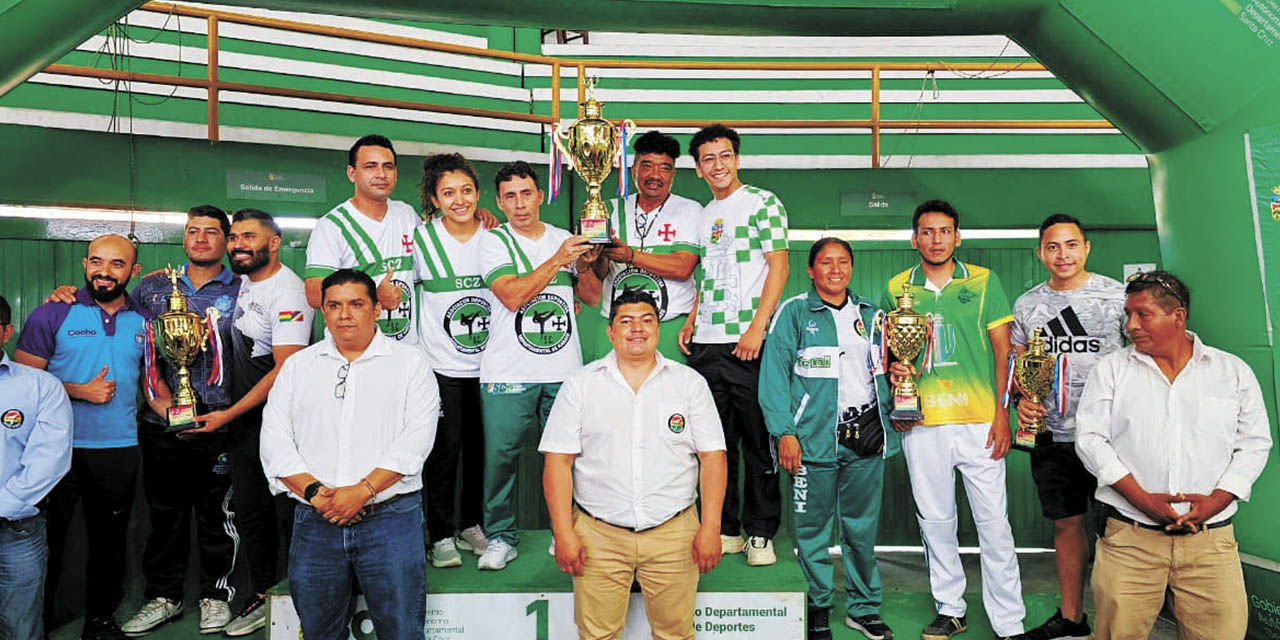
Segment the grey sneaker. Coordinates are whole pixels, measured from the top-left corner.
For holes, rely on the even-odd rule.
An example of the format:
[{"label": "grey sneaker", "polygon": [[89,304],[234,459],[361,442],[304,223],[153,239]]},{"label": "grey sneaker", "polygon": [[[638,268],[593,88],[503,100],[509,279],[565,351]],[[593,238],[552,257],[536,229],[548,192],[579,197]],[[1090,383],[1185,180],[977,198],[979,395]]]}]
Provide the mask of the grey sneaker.
[{"label": "grey sneaker", "polygon": [[489,541],[486,550],[478,560],[478,570],[503,570],[509,562],[515,559],[518,555],[517,550],[505,541],[499,538]]},{"label": "grey sneaker", "polygon": [[199,601],[200,613],[200,620],[199,633],[204,634],[220,633],[232,619],[232,612],[227,602],[220,600],[208,598],[204,598]]},{"label": "grey sneaker", "polygon": [[462,565],[462,560],[454,540],[451,536],[440,540],[433,544],[428,551],[428,555],[432,566],[438,568],[443,568],[458,567]]},{"label": "grey sneaker", "polygon": [[248,635],[266,626],[267,603],[265,598],[256,595],[245,604],[238,616],[225,626],[223,633],[230,637],[236,637]]},{"label": "grey sneaker", "polygon": [[145,602],[136,614],[132,617],[120,628],[126,636],[135,637],[146,635],[169,621],[180,617],[183,607],[182,603],[162,598],[154,598]]},{"label": "grey sneaker", "polygon": [[487,547],[488,541],[480,525],[474,525],[461,531],[455,540],[457,548],[464,551],[471,551],[477,555],[481,555]]},{"label": "grey sneaker", "polygon": [[932,622],[922,630],[921,634],[922,640],[947,640],[953,636],[966,630],[966,616],[955,617],[942,614],[938,614]]}]

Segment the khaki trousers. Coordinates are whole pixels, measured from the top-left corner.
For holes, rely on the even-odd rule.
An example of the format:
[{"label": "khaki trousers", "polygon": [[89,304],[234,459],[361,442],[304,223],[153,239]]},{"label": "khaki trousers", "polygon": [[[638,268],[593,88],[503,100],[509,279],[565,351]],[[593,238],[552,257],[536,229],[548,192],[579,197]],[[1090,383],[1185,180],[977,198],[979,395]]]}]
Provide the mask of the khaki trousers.
[{"label": "khaki trousers", "polygon": [[1171,601],[1181,640],[1241,640],[1245,636],[1248,613],[1241,565],[1232,524],[1187,535],[1170,535],[1107,518],[1104,537],[1098,540],[1091,587],[1097,610],[1095,640],[1146,640],[1164,601],[1166,589],[1172,592]]},{"label": "khaki trousers", "polygon": [[580,640],[620,639],[624,628],[633,578],[639,582],[644,596],[648,619],[655,640],[692,640],[695,600],[699,573],[692,559],[692,541],[700,523],[694,507],[690,507],[660,526],[637,533],[597,520],[574,508],[574,529],[585,545],[587,557],[583,575],[574,579],[574,613]]}]

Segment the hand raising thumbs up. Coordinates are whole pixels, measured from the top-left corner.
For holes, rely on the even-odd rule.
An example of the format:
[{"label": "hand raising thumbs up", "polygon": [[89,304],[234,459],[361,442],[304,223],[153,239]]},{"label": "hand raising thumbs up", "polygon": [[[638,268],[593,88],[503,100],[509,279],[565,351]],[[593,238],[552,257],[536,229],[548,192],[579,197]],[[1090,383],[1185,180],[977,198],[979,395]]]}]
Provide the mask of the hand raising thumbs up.
[{"label": "hand raising thumbs up", "polygon": [[377,287],[377,291],[378,301],[384,310],[393,310],[399,307],[401,300],[402,290],[392,280],[392,271],[388,270],[383,278]]},{"label": "hand raising thumbs up", "polygon": [[113,380],[107,380],[108,366],[104,366],[92,380],[78,386],[77,393],[68,394],[78,399],[97,404],[104,404],[111,401],[114,396],[116,384]]}]

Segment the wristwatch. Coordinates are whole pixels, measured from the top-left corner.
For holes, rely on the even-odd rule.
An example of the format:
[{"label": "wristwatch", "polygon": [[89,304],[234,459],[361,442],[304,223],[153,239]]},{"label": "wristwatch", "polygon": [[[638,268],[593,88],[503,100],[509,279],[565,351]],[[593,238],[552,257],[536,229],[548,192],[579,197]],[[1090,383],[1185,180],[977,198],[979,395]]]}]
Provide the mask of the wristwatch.
[{"label": "wristwatch", "polygon": [[304,500],[309,504],[318,493],[323,486],[323,483],[319,481],[315,481],[305,488],[303,494]]}]

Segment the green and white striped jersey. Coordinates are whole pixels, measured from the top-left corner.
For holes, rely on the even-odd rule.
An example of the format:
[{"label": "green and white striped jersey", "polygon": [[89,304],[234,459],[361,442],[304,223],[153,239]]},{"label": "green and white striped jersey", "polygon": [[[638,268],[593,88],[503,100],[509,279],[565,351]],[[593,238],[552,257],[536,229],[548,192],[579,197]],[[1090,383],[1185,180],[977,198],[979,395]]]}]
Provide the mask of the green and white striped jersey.
[{"label": "green and white striped jersey", "polygon": [[414,235],[417,260],[419,340],[434,371],[450,377],[475,378],[479,376],[481,359],[490,335],[492,306],[489,291],[480,272],[480,243],[486,232],[482,227],[464,244],[449,234],[440,217],[416,228]]},{"label": "green and white striped jersey", "polygon": [[398,308],[384,310],[377,322],[384,334],[404,344],[418,344],[416,319],[417,303],[413,288],[415,268],[413,234],[420,221],[414,209],[404,202],[389,199],[387,213],[382,221],[376,221],[361,213],[350,199],[334,208],[319,220],[308,241],[306,266],[304,278],[324,277],[340,269],[351,268],[368,274],[378,284],[386,273],[391,271],[393,283],[402,290],[401,302]]},{"label": "green and white striped jersey", "polygon": [[[574,306],[574,296],[570,271],[561,268],[549,285],[516,311],[510,310],[493,294],[491,332],[481,362],[480,383],[562,383],[568,375],[583,365]],[[566,239],[572,236],[569,232],[545,223],[543,235],[534,241],[523,236],[506,223],[481,235],[481,269],[487,287],[504,275],[525,276],[555,254]]]},{"label": "green and white striped jersey", "polygon": [[[692,200],[673,194],[656,210],[637,215],[637,194],[626,197],[623,210],[619,211],[617,198],[609,202],[613,228],[622,242],[637,249],[665,255],[680,251],[686,251],[695,255],[699,254],[698,235],[702,206]],[[609,271],[602,284],[601,311],[604,318],[609,316],[613,300],[625,290],[640,289],[650,293],[658,304],[659,320],[663,321],[689,314],[697,292],[693,277],[681,280],[664,278],[633,265],[610,262]]]},{"label": "green and white striped jersey", "polygon": [[734,343],[745,333],[755,315],[768,271],[765,253],[787,249],[787,214],[784,206],[773,193],[748,185],[744,185],[723,200],[713,200],[704,206],[700,221],[701,260],[697,272],[700,283],[696,327],[693,341],[701,343]]}]

